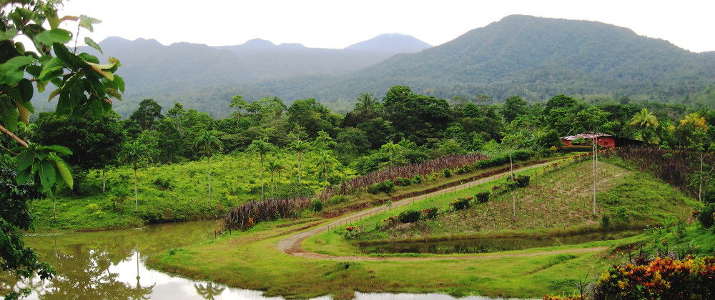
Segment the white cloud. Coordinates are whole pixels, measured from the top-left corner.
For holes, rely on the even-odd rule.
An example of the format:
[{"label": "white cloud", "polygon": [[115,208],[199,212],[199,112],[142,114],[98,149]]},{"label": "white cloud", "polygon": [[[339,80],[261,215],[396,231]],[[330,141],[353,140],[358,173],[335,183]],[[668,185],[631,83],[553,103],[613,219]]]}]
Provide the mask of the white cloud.
[{"label": "white cloud", "polygon": [[165,44],[183,41],[213,45],[239,44],[249,39],[260,37],[277,43],[298,42],[313,47],[340,48],[382,33],[403,33],[412,35],[434,45],[444,43],[472,29],[484,26],[510,14],[525,14],[538,16],[599,21],[630,28],[640,34],[668,40],[681,47],[696,52],[715,50],[715,39],[712,35],[715,19],[710,15],[715,9],[715,2],[704,0],[656,1],[635,1],[613,0],[587,1],[561,0],[533,1],[504,0],[500,1],[418,0],[251,0],[211,0],[197,1],[175,0],[74,0],[65,4],[65,14],[86,14],[103,20],[93,35],[96,41],[109,36],[121,36],[127,38],[155,38]]}]

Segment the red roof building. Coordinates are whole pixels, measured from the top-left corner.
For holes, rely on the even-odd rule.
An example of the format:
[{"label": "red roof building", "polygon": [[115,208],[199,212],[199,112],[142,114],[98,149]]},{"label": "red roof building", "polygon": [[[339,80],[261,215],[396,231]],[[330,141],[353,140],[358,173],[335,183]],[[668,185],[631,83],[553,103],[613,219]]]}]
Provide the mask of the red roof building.
[{"label": "red roof building", "polygon": [[564,147],[571,147],[575,146],[574,141],[580,140],[584,140],[586,145],[591,145],[592,141],[595,139],[597,143],[600,147],[607,148],[616,148],[616,138],[611,135],[600,133],[582,133],[577,135],[562,137],[561,139]]}]

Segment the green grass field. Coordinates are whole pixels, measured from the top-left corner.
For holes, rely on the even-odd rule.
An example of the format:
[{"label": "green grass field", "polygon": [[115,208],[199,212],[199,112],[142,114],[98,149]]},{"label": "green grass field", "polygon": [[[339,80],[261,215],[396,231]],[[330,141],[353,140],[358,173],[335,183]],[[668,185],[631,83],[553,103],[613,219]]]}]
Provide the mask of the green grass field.
[{"label": "green grass field", "polygon": [[[265,161],[275,160],[283,168],[278,172],[264,172],[262,177],[260,161],[256,154],[246,153],[214,157],[210,162],[206,160],[139,169],[138,204],[135,209],[133,170],[125,168],[110,170],[103,175],[98,172],[91,172],[83,182],[82,187],[89,195],[78,197],[61,197],[32,201],[31,208],[37,230],[95,230],[128,227],[151,223],[205,219],[211,219],[223,216],[228,209],[247,201],[260,198],[262,184],[266,197],[280,197],[301,190],[307,194],[312,194],[329,184],[328,180],[339,181],[352,175],[352,171],[342,167],[334,167],[319,179],[317,167],[317,155],[305,153],[302,163],[298,164],[297,157],[293,154],[286,152],[268,156]],[[107,192],[100,192],[104,180]],[[301,176],[301,185],[296,185],[299,172]],[[209,199],[209,181],[212,191]]]}]

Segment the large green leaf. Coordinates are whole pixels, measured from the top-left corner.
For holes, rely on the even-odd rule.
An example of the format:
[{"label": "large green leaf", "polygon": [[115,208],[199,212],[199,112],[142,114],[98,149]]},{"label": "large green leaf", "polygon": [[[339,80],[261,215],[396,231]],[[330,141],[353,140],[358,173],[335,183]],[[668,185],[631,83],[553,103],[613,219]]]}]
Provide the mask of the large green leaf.
[{"label": "large green leaf", "polygon": [[39,43],[50,46],[56,43],[64,44],[70,41],[73,35],[68,31],[63,29],[56,28],[58,29],[53,29],[44,31],[34,37],[34,40]]},{"label": "large green leaf", "polygon": [[64,67],[63,61],[57,58],[53,57],[45,63],[44,63],[41,71],[37,79],[44,80],[48,80],[54,77],[58,76],[62,74],[62,70]]},{"label": "large green leaf", "polygon": [[56,165],[52,162],[48,160],[45,160],[41,162],[39,170],[39,176],[42,187],[45,192],[49,192],[54,186],[56,182],[57,172],[55,169]]},{"label": "large green leaf", "polygon": [[42,148],[43,150],[47,150],[59,153],[59,154],[67,156],[72,155],[72,151],[68,148],[63,146],[57,145],[51,145],[49,146],[43,146]]},{"label": "large green leaf", "polygon": [[54,43],[52,46],[55,54],[58,58],[64,62],[66,66],[74,69],[79,68],[85,65],[84,61],[76,55],[69,51],[66,46],[60,43]]},{"label": "large green leaf", "polygon": [[63,160],[58,157],[52,160],[54,161],[54,162],[58,172],[66,185],[71,189],[73,188],[73,179],[70,168],[67,165]]},{"label": "large green leaf", "polygon": [[80,15],[80,22],[79,26],[85,28],[91,32],[93,31],[93,25],[101,23],[101,20],[84,15]]},{"label": "large green leaf", "polygon": [[84,40],[87,45],[95,49],[101,53],[103,53],[101,46],[89,37],[85,37],[85,39]]},{"label": "large green leaf", "polygon": [[26,151],[17,156],[17,163],[18,171],[24,171],[26,170],[33,164],[34,160],[34,156],[31,152],[27,151]]},{"label": "large green leaf", "polygon": [[24,73],[24,67],[36,61],[36,59],[32,57],[28,56],[17,56],[10,59],[4,63],[0,65],[0,84],[13,85],[17,83],[23,79]]}]

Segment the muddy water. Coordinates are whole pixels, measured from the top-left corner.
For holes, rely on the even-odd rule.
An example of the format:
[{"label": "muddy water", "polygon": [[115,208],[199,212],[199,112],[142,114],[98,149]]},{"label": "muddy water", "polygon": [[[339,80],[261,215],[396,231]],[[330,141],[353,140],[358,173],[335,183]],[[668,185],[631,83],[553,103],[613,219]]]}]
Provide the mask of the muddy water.
[{"label": "muddy water", "polygon": [[[192,223],[158,225],[137,229],[86,233],[74,233],[50,235],[36,235],[26,237],[26,242],[40,254],[43,261],[49,262],[59,274],[50,280],[41,281],[37,279],[23,282],[18,282],[0,277],[0,295],[10,287],[15,288],[28,287],[32,289],[32,293],[27,299],[63,300],[132,299],[182,300],[195,299],[284,299],[279,297],[264,297],[260,291],[232,288],[216,283],[192,280],[174,276],[147,268],[144,263],[148,256],[173,248],[185,246],[212,237],[213,222],[190,222]],[[456,299],[448,295],[432,294],[369,294],[357,293],[355,298],[368,300],[411,299]],[[468,297],[463,299],[482,300],[495,298],[477,297]],[[317,299],[330,299],[328,296]]]},{"label": "muddy water", "polygon": [[542,247],[578,244],[591,241],[606,240],[610,240],[623,238],[641,233],[641,231],[617,231],[619,232],[591,233],[559,237],[519,238],[482,238],[459,240],[420,242],[361,243],[358,245],[363,253],[429,253],[440,254],[463,253],[483,253],[514,250],[519,250],[531,248]]}]

